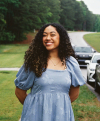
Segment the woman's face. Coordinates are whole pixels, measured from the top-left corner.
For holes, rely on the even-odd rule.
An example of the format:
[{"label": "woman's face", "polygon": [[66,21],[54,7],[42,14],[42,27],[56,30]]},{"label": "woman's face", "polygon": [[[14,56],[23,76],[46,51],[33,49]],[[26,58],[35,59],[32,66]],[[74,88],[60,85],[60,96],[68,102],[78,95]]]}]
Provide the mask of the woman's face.
[{"label": "woman's face", "polygon": [[46,49],[50,51],[53,50],[57,50],[58,52],[58,47],[60,42],[60,38],[59,34],[56,29],[56,28],[50,25],[51,26],[46,27],[43,33],[43,44],[46,48]]}]

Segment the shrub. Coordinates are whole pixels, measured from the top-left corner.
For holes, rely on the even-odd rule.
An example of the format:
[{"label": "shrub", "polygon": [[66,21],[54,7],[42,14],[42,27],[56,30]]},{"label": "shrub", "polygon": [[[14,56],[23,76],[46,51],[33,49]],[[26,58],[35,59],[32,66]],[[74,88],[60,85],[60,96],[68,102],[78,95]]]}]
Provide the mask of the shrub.
[{"label": "shrub", "polygon": [[0,43],[3,43],[4,44],[13,42],[15,38],[15,35],[10,32],[0,32]]}]

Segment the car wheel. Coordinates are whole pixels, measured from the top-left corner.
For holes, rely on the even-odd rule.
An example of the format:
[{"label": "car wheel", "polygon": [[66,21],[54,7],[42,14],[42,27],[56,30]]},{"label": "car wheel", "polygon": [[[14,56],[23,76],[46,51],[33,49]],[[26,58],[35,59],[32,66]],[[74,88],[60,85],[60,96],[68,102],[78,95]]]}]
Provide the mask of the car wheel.
[{"label": "car wheel", "polygon": [[99,87],[97,83],[97,80],[95,78],[95,91],[98,92],[99,92]]},{"label": "car wheel", "polygon": [[88,76],[87,77],[87,83],[90,84]]}]

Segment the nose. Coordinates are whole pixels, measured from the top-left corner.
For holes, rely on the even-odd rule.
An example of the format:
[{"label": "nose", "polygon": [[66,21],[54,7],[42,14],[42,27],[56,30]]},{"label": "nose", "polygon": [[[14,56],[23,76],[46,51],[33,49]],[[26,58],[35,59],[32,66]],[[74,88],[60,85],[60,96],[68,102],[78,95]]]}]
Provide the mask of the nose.
[{"label": "nose", "polygon": [[46,39],[49,40],[51,39],[50,35],[48,35]]}]

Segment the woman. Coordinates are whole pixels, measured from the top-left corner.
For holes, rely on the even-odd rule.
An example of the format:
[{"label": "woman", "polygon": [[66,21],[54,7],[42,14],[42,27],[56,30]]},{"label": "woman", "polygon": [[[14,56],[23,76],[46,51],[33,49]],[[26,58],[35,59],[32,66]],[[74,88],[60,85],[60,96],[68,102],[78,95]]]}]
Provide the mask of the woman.
[{"label": "woman", "polygon": [[[20,102],[24,105],[23,108],[22,116],[21,117],[21,121],[74,121],[74,116],[73,111],[71,106],[71,102],[72,102],[78,98],[79,92],[79,86],[85,84],[84,80],[82,75],[78,64],[75,58],[74,59],[75,55],[73,50],[67,33],[65,29],[60,25],[56,23],[50,23],[52,24],[47,24],[42,27],[37,34],[25,54],[25,58],[24,65],[22,66],[17,74],[17,78],[15,80],[16,90],[15,88],[15,93]],[[31,91],[27,96],[27,90],[30,89],[31,87]]]}]

